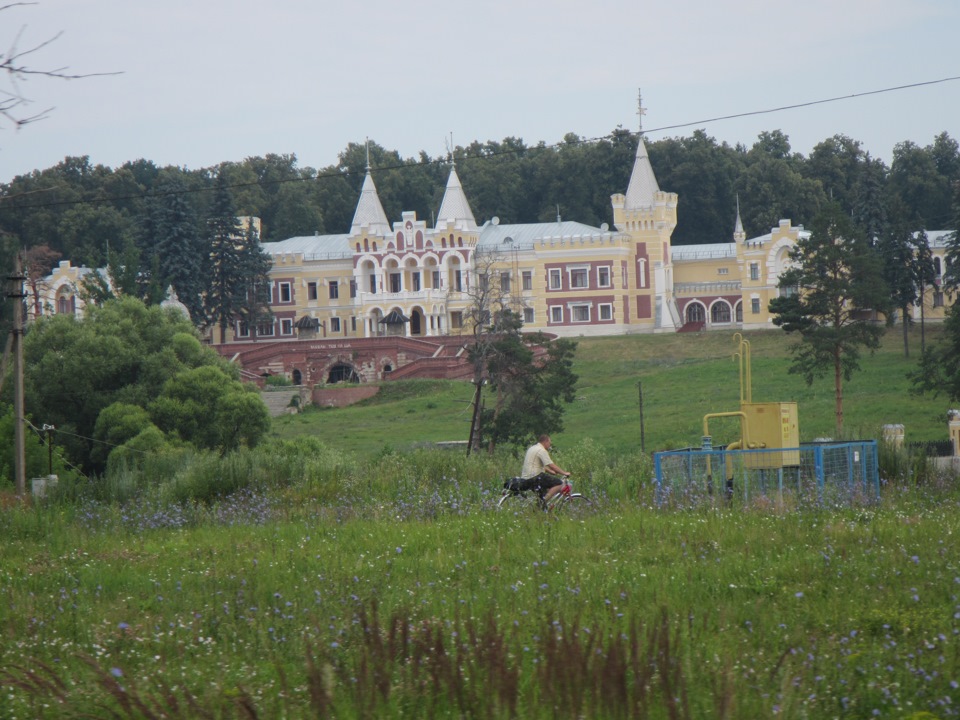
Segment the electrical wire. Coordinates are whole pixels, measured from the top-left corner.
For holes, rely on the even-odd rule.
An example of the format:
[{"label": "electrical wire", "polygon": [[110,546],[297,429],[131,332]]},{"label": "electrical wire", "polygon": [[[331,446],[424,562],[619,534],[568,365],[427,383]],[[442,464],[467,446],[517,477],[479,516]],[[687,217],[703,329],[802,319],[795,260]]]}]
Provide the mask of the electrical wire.
[{"label": "electrical wire", "polygon": [[[960,80],[960,76],[953,76],[934,80],[917,82],[909,84],[758,110],[657,127],[638,133],[644,135],[693,126],[700,126],[733,119],[774,113],[938,84]],[[216,186],[196,188],[187,188],[72,200],[61,200],[15,206],[17,210],[108,203],[211,192],[215,190]],[[563,141],[551,144],[540,144],[530,147],[504,149],[471,154],[463,153],[456,156],[457,161],[483,160],[525,153],[534,153],[546,150],[552,150],[574,144],[586,145],[612,139],[616,135],[612,133],[592,138],[580,138],[574,143]],[[338,177],[353,177],[367,171],[334,169],[328,172],[305,177],[301,176],[268,181],[254,181],[228,184],[222,187],[233,190],[251,187],[267,187],[289,183],[320,181]],[[377,167],[378,172],[398,171],[447,163],[446,157],[431,160],[382,166]],[[3,202],[38,193],[57,190],[57,186],[46,189],[27,191],[13,195],[0,196],[0,209]]]}]

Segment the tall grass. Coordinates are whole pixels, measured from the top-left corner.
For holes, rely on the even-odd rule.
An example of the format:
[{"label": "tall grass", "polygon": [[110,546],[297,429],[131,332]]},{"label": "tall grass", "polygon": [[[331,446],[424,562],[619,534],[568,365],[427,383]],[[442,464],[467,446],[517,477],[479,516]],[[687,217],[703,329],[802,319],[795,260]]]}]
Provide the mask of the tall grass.
[{"label": "tall grass", "polygon": [[[841,509],[707,508],[665,512],[620,495],[601,503],[597,512],[582,519],[497,513],[479,485],[485,465],[440,452],[384,456],[352,478],[302,476],[266,490],[247,489],[216,501],[81,507],[73,514],[58,504],[11,510],[1,515],[0,584],[3,594],[0,717],[585,717],[896,717],[919,711],[955,718],[956,683],[960,680],[960,574],[955,564],[960,496],[952,487],[888,486],[880,506]],[[585,445],[564,451],[594,464],[595,449]],[[332,500],[320,489],[329,483],[345,491]],[[583,470],[582,484],[598,482]],[[616,464],[599,471],[616,476]]]}]

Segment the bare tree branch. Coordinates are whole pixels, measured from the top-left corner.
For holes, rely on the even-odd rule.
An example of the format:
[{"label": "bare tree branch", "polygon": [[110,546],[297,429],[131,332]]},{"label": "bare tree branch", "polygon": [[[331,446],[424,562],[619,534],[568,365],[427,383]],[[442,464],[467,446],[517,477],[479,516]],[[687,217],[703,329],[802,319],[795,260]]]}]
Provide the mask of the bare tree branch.
[{"label": "bare tree branch", "polygon": [[[0,74],[6,74],[8,87],[0,89],[0,116],[17,129],[23,126],[46,118],[54,108],[48,108],[36,113],[26,114],[23,109],[32,102],[21,92],[20,83],[30,77],[37,76],[67,80],[122,74],[118,72],[94,73],[70,73],[67,66],[48,69],[37,69],[26,64],[26,58],[48,47],[63,35],[62,31],[46,40],[23,50],[18,49],[27,28],[24,24],[17,33],[5,54],[0,54]],[[0,6],[0,12],[17,7],[38,4],[31,2],[14,2]]]}]

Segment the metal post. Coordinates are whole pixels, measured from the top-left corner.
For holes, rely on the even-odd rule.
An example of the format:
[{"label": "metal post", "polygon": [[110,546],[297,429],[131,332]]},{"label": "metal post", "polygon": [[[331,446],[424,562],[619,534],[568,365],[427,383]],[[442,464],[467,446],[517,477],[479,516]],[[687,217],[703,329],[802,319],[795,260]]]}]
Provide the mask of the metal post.
[{"label": "metal post", "polygon": [[640,427],[641,451],[645,453],[645,428],[643,408],[643,402],[642,383],[638,382],[639,405]]},{"label": "metal post", "polygon": [[13,286],[7,296],[14,301],[12,334],[14,342],[14,457],[16,492],[21,498],[26,494],[24,416],[23,337],[23,299],[25,295],[23,288],[24,275],[22,254],[18,252],[16,256],[14,274],[9,278]]}]

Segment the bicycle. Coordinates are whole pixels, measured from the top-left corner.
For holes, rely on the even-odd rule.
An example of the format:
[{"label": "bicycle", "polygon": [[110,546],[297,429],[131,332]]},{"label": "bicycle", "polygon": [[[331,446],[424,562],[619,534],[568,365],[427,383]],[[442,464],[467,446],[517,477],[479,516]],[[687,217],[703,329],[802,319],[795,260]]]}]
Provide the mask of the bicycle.
[{"label": "bicycle", "polygon": [[533,480],[525,480],[521,478],[515,477],[505,481],[503,491],[497,503],[497,508],[501,510],[505,508],[512,509],[516,512],[524,508],[535,508],[540,511],[557,514],[580,515],[586,512],[591,508],[592,504],[588,498],[578,492],[573,492],[573,487],[569,477],[564,479],[559,491],[548,500],[544,498],[548,488],[543,488]]}]

